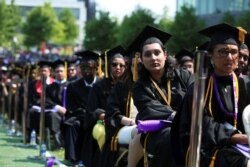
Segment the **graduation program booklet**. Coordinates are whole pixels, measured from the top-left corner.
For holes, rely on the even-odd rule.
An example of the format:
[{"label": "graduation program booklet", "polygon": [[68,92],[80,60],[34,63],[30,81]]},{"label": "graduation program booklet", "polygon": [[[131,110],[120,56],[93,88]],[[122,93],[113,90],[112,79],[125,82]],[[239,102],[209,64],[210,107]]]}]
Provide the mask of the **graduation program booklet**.
[{"label": "graduation program booklet", "polygon": [[[33,109],[37,112],[41,112],[41,107],[39,106],[33,105],[32,108]],[[45,109],[45,112],[57,112],[57,110],[55,109]]]}]

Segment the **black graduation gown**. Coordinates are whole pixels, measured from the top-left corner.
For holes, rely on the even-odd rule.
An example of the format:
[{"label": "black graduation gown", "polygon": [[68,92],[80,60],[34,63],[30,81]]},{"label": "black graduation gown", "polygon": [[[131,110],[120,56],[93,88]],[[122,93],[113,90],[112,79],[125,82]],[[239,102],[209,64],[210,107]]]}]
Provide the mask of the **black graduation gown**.
[{"label": "black graduation gown", "polygon": [[[227,122],[234,126],[234,119],[231,115],[230,117],[221,110],[218,102],[215,95],[215,91],[213,88],[213,94],[211,104],[211,108],[213,116],[210,114],[207,103],[203,111],[203,120],[202,135],[200,155],[200,166],[205,167],[210,165],[211,159],[214,155],[215,151],[219,150],[218,151],[215,162],[214,166],[247,166],[248,159],[239,152],[239,151],[232,147],[232,144],[230,143],[230,139],[233,134],[238,133],[238,130],[243,131],[242,126],[242,116],[243,106],[246,106],[246,104],[239,104],[246,102],[238,100],[238,108],[239,106],[238,116],[237,129],[228,129],[224,123]],[[180,137],[180,143],[181,149],[185,158],[189,144],[191,120],[191,109],[192,105],[193,93],[193,87],[190,87],[186,96],[184,100],[182,108],[179,113],[180,113],[179,131]],[[232,82],[229,77],[216,77],[217,82],[220,96],[223,104],[227,111],[234,114],[233,94]],[[242,81],[240,78],[239,83],[239,99],[244,93],[241,86]]]},{"label": "black graduation gown", "polygon": [[[30,108],[33,106],[41,106],[40,102],[41,98],[41,95],[37,92],[36,87],[37,82],[42,82],[39,80],[35,80],[31,82],[30,82],[28,86],[28,105],[29,111],[27,113],[27,124],[28,134],[30,134],[31,130],[34,129],[37,131],[37,135],[39,131],[40,119],[40,113],[36,112]],[[49,84],[46,84],[46,90],[47,88]]]},{"label": "black graduation gown", "polygon": [[80,79],[74,81],[69,84],[67,88],[67,94],[66,98],[67,103],[66,105],[67,111],[65,117],[64,124],[63,129],[64,127],[65,152],[65,159],[72,161],[76,161],[83,160],[81,153],[84,138],[83,137],[86,129],[84,127],[84,119],[86,111],[86,107],[88,99],[88,95],[90,91],[91,87],[85,85],[84,78],[80,78]]},{"label": "black graduation gown", "polygon": [[[65,92],[68,84],[67,80],[66,82],[60,84],[60,83],[55,82],[48,86],[47,86],[46,90],[46,94],[45,109],[47,110],[54,109],[56,105],[62,106],[64,105],[63,102],[65,101],[66,97],[64,97]],[[45,127],[47,127],[51,130],[50,131],[54,137],[55,143],[56,143],[56,147],[59,148],[63,146],[63,141],[61,132],[61,128],[63,120],[63,117],[57,112],[45,112]]]},{"label": "black graduation gown", "polygon": [[[47,110],[52,109],[57,105],[63,106],[64,96],[63,98],[64,91],[66,91],[65,87],[66,88],[68,84],[68,82],[67,81],[61,84],[60,84],[56,82],[53,83],[46,88],[46,98],[45,107]],[[45,123],[46,121],[46,126],[50,128],[50,130],[54,133],[60,132],[62,119],[61,115],[57,112],[46,112],[45,114],[46,118]]]},{"label": "black graduation gown", "polygon": [[[168,119],[174,111],[176,111],[180,104],[188,88],[193,82],[193,78],[189,72],[179,69],[174,70],[174,74],[173,78],[170,82],[171,88],[171,107],[166,104],[161,96],[153,84],[149,77],[143,77],[136,82],[133,89],[133,97],[134,103],[138,110],[138,114],[135,120],[149,120]],[[154,132],[149,133],[146,144],[146,148],[149,153],[154,155],[154,158],[150,162],[149,166],[174,166],[170,143],[170,128],[164,128],[164,129]],[[158,85],[166,95],[167,93],[167,84],[166,79],[163,78],[160,85],[158,82]],[[142,145],[144,145],[144,141],[147,134],[142,134],[141,141]]]},{"label": "black graduation gown", "polygon": [[84,153],[87,155],[83,156],[87,158],[84,161],[85,166],[93,167],[98,165],[100,153],[100,150],[97,141],[93,138],[92,133],[93,128],[95,124],[99,119],[99,115],[105,112],[107,104],[107,99],[113,86],[112,79],[110,78],[104,78],[94,84],[92,89],[91,90],[88,98],[86,118],[85,122],[86,124],[86,131],[84,139],[89,141],[83,143],[88,144],[83,146]]},{"label": "black graduation gown", "polygon": [[120,123],[123,116],[128,116],[126,117],[130,116],[128,115],[130,111],[126,111],[127,105],[129,105],[127,100],[129,100],[131,96],[129,97],[130,92],[131,88],[130,89],[129,84],[125,84],[124,82],[118,82],[111,91],[110,95],[107,100],[107,107],[105,117],[105,131],[106,135],[105,138],[105,142],[101,155],[100,162],[100,166],[107,167],[107,166],[111,167],[114,166],[118,155],[119,146],[117,143],[117,148],[111,150],[112,137],[115,136],[123,125]]}]

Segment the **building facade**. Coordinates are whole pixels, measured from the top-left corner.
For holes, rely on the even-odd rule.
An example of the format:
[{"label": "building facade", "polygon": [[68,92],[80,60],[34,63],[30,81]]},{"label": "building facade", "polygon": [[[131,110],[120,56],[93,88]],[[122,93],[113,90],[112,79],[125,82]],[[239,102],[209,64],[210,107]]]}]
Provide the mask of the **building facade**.
[{"label": "building facade", "polygon": [[196,14],[199,17],[205,20],[205,21],[208,26],[211,25],[218,23],[223,17],[224,13],[229,12],[234,16],[237,17],[241,16],[244,11],[250,10],[250,0],[177,0],[176,2],[176,6],[177,12],[180,11],[182,6],[185,5],[192,6],[195,8]]},{"label": "building facade", "polygon": [[182,6],[186,4],[187,5],[193,6],[196,10],[196,14],[199,16],[206,15],[222,13],[229,12],[238,12],[248,10],[250,9],[250,0],[177,0],[177,11],[180,11],[181,7]]}]

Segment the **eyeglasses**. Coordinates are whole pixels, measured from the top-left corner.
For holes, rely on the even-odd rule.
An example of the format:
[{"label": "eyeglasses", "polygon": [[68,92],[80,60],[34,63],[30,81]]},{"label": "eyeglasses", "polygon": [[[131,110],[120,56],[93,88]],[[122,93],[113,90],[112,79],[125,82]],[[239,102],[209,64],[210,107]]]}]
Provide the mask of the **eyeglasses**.
[{"label": "eyeglasses", "polygon": [[112,67],[117,67],[120,66],[118,67],[123,68],[127,67],[123,64],[119,63],[112,63],[112,65],[111,63]]},{"label": "eyeglasses", "polygon": [[68,69],[68,71],[73,71],[77,69],[72,68],[74,69]]},{"label": "eyeglasses", "polygon": [[238,55],[239,53],[240,52],[236,49],[232,49],[230,50],[228,49],[223,48],[218,50],[217,51],[219,55],[219,56],[224,58],[228,57],[229,53],[230,53],[232,57],[234,57]]},{"label": "eyeglasses", "polygon": [[246,55],[240,53],[239,55],[239,59],[242,59],[242,57],[244,61],[246,61],[250,58],[248,57],[250,56]]}]

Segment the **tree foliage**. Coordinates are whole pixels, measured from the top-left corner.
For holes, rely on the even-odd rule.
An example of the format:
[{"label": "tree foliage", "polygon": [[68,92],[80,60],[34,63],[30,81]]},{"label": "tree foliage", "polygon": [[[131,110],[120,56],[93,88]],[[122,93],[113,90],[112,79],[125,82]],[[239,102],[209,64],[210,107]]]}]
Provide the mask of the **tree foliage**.
[{"label": "tree foliage", "polygon": [[39,46],[42,41],[43,41],[47,42],[51,40],[55,31],[55,27],[57,20],[56,14],[55,13],[53,9],[49,3],[45,3],[44,6],[33,8],[30,13],[29,13],[26,21],[23,26],[23,32],[25,36],[25,38],[24,43],[28,46]]},{"label": "tree foliage", "polygon": [[7,6],[4,0],[0,0],[0,45],[3,46],[7,47],[10,46],[13,39],[16,35],[17,34],[20,21],[19,13],[19,9],[14,5],[14,1],[11,1],[11,4]]},{"label": "tree foliage", "polygon": [[79,30],[77,25],[76,20],[71,10],[67,9],[64,9],[59,15],[58,19],[63,25],[62,29],[64,34],[64,38],[62,42],[65,44],[73,44],[76,39],[77,38],[79,34]]},{"label": "tree foliage", "polygon": [[88,22],[87,21],[85,29],[86,35],[84,41],[84,45],[86,49],[94,50],[98,50],[102,52],[115,46],[117,43],[116,37],[117,29],[118,24],[116,19],[112,19],[109,15],[109,12],[101,11],[99,13],[99,17]]},{"label": "tree foliage", "polygon": [[182,5],[181,11],[176,13],[175,20],[171,26],[170,28],[170,32],[172,36],[167,45],[168,46],[168,50],[172,53],[177,53],[181,48],[185,48],[191,50],[195,48],[197,46],[204,42],[204,38],[200,35],[197,32],[203,28],[204,28],[205,24],[205,23],[198,18],[195,14],[195,10],[193,7],[183,6]]},{"label": "tree foliage", "polygon": [[128,46],[137,35],[144,27],[146,25],[154,25],[155,19],[153,16],[151,11],[147,9],[145,9],[138,7],[135,11],[134,10],[130,16],[125,16],[122,23],[119,28],[118,36],[117,36],[119,43],[125,46]]},{"label": "tree foliage", "polygon": [[164,10],[163,14],[159,22],[159,28],[166,31],[167,32],[171,31],[170,30],[170,26],[171,27],[174,21],[173,22],[173,18],[172,20],[168,15],[168,8],[165,7]]},{"label": "tree foliage", "polygon": [[227,23],[231,25],[235,25],[236,21],[234,16],[229,12],[225,12],[221,21],[222,22],[223,22]]},{"label": "tree foliage", "polygon": [[237,26],[238,25],[242,27],[248,31],[249,33],[250,31],[250,16],[249,18],[250,14],[250,11],[246,11],[239,19],[237,22]]}]

